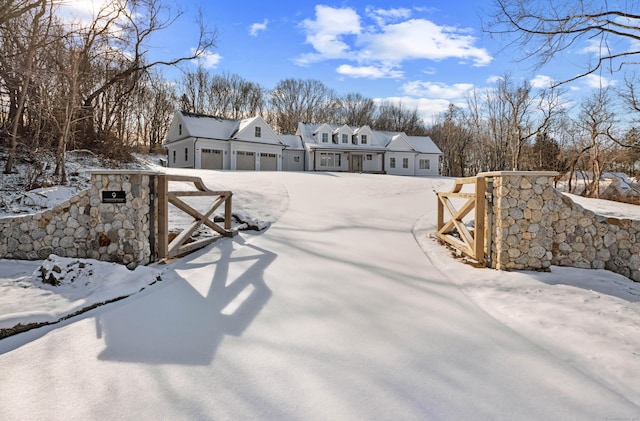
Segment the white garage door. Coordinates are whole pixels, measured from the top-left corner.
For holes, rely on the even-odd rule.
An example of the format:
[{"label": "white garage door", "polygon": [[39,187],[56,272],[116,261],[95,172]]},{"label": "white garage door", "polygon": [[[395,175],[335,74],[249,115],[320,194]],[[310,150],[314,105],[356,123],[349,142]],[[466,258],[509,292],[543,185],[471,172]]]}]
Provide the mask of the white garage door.
[{"label": "white garage door", "polygon": [[255,153],[247,151],[236,151],[236,170],[255,170]]},{"label": "white garage door", "polygon": [[267,171],[277,171],[277,155],[269,153],[260,153],[260,170]]},{"label": "white garage door", "polygon": [[221,150],[209,149],[202,149],[201,160],[201,167],[204,169],[223,169],[223,161],[222,157],[223,155]]}]

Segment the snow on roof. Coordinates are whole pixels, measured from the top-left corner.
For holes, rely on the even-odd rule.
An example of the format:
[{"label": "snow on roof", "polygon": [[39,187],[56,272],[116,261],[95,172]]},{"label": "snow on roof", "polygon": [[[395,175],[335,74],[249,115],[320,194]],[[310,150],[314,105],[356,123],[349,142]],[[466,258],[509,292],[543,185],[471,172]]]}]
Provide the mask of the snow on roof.
[{"label": "snow on roof", "polygon": [[407,140],[416,151],[421,153],[434,154],[441,154],[442,152],[432,140],[429,136],[407,136]]},{"label": "snow on roof", "polygon": [[182,112],[178,112],[182,117],[186,132],[192,137],[206,138],[211,139],[230,139],[234,133],[238,130],[240,123],[238,120],[227,119],[218,117]]},{"label": "snow on roof", "polygon": [[303,150],[304,148],[301,137],[298,135],[279,135],[280,138],[282,142],[286,145],[286,149],[294,149]]}]

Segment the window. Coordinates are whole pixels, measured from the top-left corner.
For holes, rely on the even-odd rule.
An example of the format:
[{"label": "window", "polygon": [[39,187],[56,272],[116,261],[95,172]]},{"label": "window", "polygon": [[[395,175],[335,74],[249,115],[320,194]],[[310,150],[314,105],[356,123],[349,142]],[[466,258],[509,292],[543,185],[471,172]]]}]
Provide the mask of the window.
[{"label": "window", "polygon": [[176,163],[176,150],[173,150],[173,157],[172,157],[173,159],[173,163]]},{"label": "window", "polygon": [[182,135],[182,124],[179,124],[179,135]]},{"label": "window", "polygon": [[395,168],[396,166],[396,159],[393,157],[391,157],[390,160],[390,168]]},{"label": "window", "polygon": [[320,156],[321,157],[320,162],[320,166],[323,167],[340,167],[341,165],[341,154],[339,153],[321,153]]},{"label": "window", "polygon": [[185,151],[184,158],[185,156],[185,161],[188,161],[188,154],[189,150],[190,149],[186,148],[185,149],[184,153]]},{"label": "window", "polygon": [[328,143],[328,133],[322,133],[322,143]]},{"label": "window", "polygon": [[299,163],[300,161],[300,157],[298,156],[294,156],[293,159],[294,162]]},{"label": "window", "polygon": [[372,154],[367,154],[366,156],[366,160],[368,161],[372,161],[373,159],[373,158]]},{"label": "window", "polygon": [[407,169],[409,166],[409,159],[407,158],[403,158],[403,168]]},{"label": "window", "polygon": [[367,139],[367,135],[361,135],[361,144],[366,145],[368,140]]},{"label": "window", "polygon": [[419,168],[422,170],[426,170],[430,169],[430,160],[428,159],[420,159],[419,164]]},{"label": "window", "polygon": [[261,136],[261,127],[255,127],[255,136],[256,138],[260,138]]},{"label": "window", "polygon": [[348,143],[348,135],[346,134],[342,134],[342,143],[344,144]]}]

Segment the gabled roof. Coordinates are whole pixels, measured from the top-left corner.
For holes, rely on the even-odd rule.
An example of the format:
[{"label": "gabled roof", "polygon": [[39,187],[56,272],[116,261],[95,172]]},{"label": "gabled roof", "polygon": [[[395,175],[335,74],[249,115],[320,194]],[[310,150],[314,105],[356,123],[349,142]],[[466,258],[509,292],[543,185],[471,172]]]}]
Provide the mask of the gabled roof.
[{"label": "gabled roof", "polygon": [[[341,149],[346,149],[344,144],[322,143],[320,137],[315,135],[325,128],[332,133],[336,132],[345,127],[352,131],[358,130],[358,128],[344,125],[339,125],[323,123],[299,123],[296,134],[300,136],[305,144],[312,148],[317,147]],[[386,146],[390,139],[389,135],[383,132],[372,131],[371,136],[367,145],[358,145],[357,149],[361,150],[372,149],[378,150]],[[346,148],[351,149],[356,146],[350,144]]]},{"label": "gabled roof", "polygon": [[387,145],[386,144],[387,149],[394,151],[410,151],[415,152],[416,150],[410,142],[409,144],[408,137],[403,133],[395,133],[391,138]]},{"label": "gabled roof", "polygon": [[[233,140],[282,145],[280,138],[262,118],[258,116],[242,120],[229,119],[206,115],[178,111],[175,114],[166,138],[165,143],[169,143],[188,138],[194,138],[224,140]],[[258,126],[264,129],[262,137],[256,139],[253,127]]]},{"label": "gabled roof", "polygon": [[183,134],[188,135],[185,137],[194,137],[216,139],[230,139],[238,129],[240,121],[236,120],[179,111],[178,111],[174,117],[182,121],[183,127]]},{"label": "gabled roof", "polygon": [[286,149],[297,150],[304,150],[304,145],[303,145],[301,137],[297,135],[279,135],[279,136],[281,140],[284,144]]},{"label": "gabled roof", "polygon": [[[283,144],[279,135],[275,133],[267,123],[259,115],[251,118],[245,119],[240,121],[238,127],[237,132],[233,134],[232,139],[237,140],[242,140],[268,144],[274,144],[281,145]],[[261,138],[255,138],[255,127],[260,127],[264,129]]]},{"label": "gabled roof", "polygon": [[442,154],[442,152],[429,136],[407,136],[408,141],[417,152],[429,154]]}]

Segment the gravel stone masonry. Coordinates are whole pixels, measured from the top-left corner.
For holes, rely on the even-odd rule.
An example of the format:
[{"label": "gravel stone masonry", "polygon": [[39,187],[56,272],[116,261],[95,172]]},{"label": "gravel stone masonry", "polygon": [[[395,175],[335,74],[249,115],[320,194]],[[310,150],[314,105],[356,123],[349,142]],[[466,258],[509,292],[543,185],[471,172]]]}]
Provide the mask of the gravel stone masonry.
[{"label": "gravel stone masonry", "polygon": [[504,270],[548,270],[551,265],[556,265],[592,269],[607,269],[640,282],[640,221],[601,216],[578,205],[553,187],[554,177],[558,174],[553,172],[494,172],[478,174],[493,182],[493,198],[489,213],[491,232],[491,267]]},{"label": "gravel stone masonry", "polygon": [[[150,220],[152,201],[151,187],[155,180],[154,173],[148,172],[114,171],[92,172],[90,189],[81,192],[67,201],[43,212],[20,216],[0,218],[0,258],[8,258],[24,260],[42,260],[53,254],[64,257],[89,258],[120,263],[132,269],[139,265],[146,265],[152,261],[151,231],[155,222]],[[124,203],[103,203],[102,195],[103,191],[116,192],[124,192]]]}]

